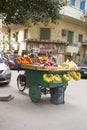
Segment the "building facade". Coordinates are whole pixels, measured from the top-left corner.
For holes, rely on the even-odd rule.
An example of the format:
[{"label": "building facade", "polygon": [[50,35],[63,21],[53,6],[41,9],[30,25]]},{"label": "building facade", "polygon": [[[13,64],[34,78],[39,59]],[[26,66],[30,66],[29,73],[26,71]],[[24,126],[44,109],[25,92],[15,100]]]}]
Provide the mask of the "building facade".
[{"label": "building facade", "polygon": [[40,24],[30,27],[26,27],[19,25],[11,25],[7,27],[8,26],[2,26],[0,29],[0,49],[10,50],[14,52],[14,51],[18,51],[18,52],[20,55],[23,50],[25,52],[30,50],[32,48],[39,48],[43,51],[47,49],[51,49],[58,53],[59,54],[63,53],[66,59],[70,57],[72,57],[73,60],[77,62],[85,56],[87,55],[87,0],[70,0],[67,5],[68,6],[63,7],[63,8],[60,12],[62,15],[62,19],[58,20],[57,24],[50,23],[47,25],[42,24],[44,23],[38,23]]}]

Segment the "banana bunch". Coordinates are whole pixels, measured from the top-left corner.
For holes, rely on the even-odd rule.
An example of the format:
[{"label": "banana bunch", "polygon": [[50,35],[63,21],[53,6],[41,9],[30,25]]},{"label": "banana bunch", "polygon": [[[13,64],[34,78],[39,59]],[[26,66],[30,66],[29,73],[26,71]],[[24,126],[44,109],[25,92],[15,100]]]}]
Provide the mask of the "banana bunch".
[{"label": "banana bunch", "polygon": [[62,81],[61,80],[61,78],[57,73],[56,75],[50,74],[45,74],[44,73],[43,78],[44,81],[49,83],[50,82],[54,80],[58,82]]},{"label": "banana bunch", "polygon": [[69,68],[69,70],[77,70],[78,68],[75,62],[71,60],[70,62],[68,59],[67,59],[65,63],[68,64]]},{"label": "banana bunch", "polygon": [[81,78],[81,74],[78,72],[70,72],[71,77],[75,80],[80,80]]},{"label": "banana bunch", "polygon": [[54,74],[54,80],[58,82],[60,82],[62,80],[60,76],[61,75],[56,74],[55,76]]},{"label": "banana bunch", "polygon": [[78,72],[72,71],[74,72],[68,72],[68,73],[63,75],[61,79],[61,76],[57,74],[56,75],[50,74],[43,74],[43,79],[46,83],[47,81],[48,83],[53,81],[60,82],[62,79],[63,77],[63,80],[67,81],[67,82],[71,80],[73,78],[75,80],[80,80],[81,78],[81,74]]},{"label": "banana bunch", "polygon": [[64,80],[68,82],[69,81],[71,80],[71,77],[69,73],[68,74],[64,74],[63,77]]},{"label": "banana bunch", "polygon": [[44,81],[49,83],[50,82],[54,80],[54,78],[53,74],[45,74],[44,73],[43,78]]},{"label": "banana bunch", "polygon": [[60,64],[58,64],[58,70],[78,70],[78,67],[74,61],[69,61],[67,58],[66,62],[64,62]]},{"label": "banana bunch", "polygon": [[78,72],[74,72],[76,71],[72,72],[68,72],[68,73],[63,75],[63,79],[68,82],[69,81],[70,81],[72,77],[74,80],[80,80],[81,78],[81,74]]}]

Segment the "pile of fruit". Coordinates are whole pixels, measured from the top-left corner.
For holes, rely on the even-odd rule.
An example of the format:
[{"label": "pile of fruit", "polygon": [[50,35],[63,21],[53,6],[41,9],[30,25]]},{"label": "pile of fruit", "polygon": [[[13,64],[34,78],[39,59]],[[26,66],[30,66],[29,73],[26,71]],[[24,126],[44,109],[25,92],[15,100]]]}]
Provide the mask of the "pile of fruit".
[{"label": "pile of fruit", "polygon": [[74,80],[80,80],[81,78],[81,74],[79,72],[71,71],[73,72],[68,72],[68,73],[63,75],[63,79],[66,81],[70,81],[73,77]]},{"label": "pile of fruit", "polygon": [[67,73],[62,75],[56,74],[46,74],[46,72],[43,76],[43,79],[44,81],[49,83],[50,82],[54,81],[58,82],[62,82],[62,80],[67,81],[67,82],[71,80],[72,79],[76,80],[80,80],[81,76],[82,75],[78,72],[76,72],[78,69],[77,65],[72,61],[67,60],[67,61],[57,65],[58,64],[54,65],[56,64],[52,61],[51,61],[45,56],[37,58],[31,58],[28,56],[24,56],[22,57],[18,57],[17,56],[16,61],[19,65],[20,64],[26,65],[25,64],[29,65],[30,64],[33,68],[35,65],[35,70],[37,66],[38,70],[37,68],[38,71],[40,67],[41,70],[41,67],[43,71],[44,69],[44,68],[48,70],[49,71],[56,71],[54,70],[58,71],[62,71],[67,70]]},{"label": "pile of fruit", "polygon": [[53,81],[60,82],[62,80],[60,75],[56,74],[57,75],[49,74],[45,74],[43,75],[43,79],[45,82],[49,82],[48,83]]},{"label": "pile of fruit", "polygon": [[57,64],[52,61],[48,59],[49,58],[45,56],[36,58],[31,58],[28,56],[21,56],[23,57],[18,57],[14,60],[19,64],[27,65],[25,64],[29,65],[30,63],[33,68],[33,66],[37,66],[38,69],[44,69],[44,68],[50,71],[56,71],[71,70],[76,70],[74,71],[78,70],[78,68],[76,64],[72,61],[66,60],[68,61],[61,63],[63,64]]},{"label": "pile of fruit", "polygon": [[54,66],[56,64],[54,62],[48,59],[48,57],[44,56],[43,57],[39,57],[40,64],[43,64],[45,66]]},{"label": "pile of fruit", "polygon": [[64,62],[58,65],[58,70],[78,70],[78,68],[75,62],[73,61],[66,60],[66,62]]},{"label": "pile of fruit", "polygon": [[68,82],[69,81],[73,78],[75,80],[80,80],[81,78],[81,74],[78,72],[72,71],[74,72],[69,72],[66,74],[62,75],[54,74],[56,75],[50,74],[43,74],[43,79],[44,81],[49,83],[50,82],[54,81],[59,82],[63,81],[62,80],[63,78],[63,80]]},{"label": "pile of fruit", "polygon": [[42,65],[43,63],[43,66],[54,66],[54,62],[50,61],[46,56],[35,58],[30,58],[29,56],[25,55],[26,56],[18,57],[15,59],[18,64],[34,64],[39,65],[37,64]]},{"label": "pile of fruit", "polygon": [[19,64],[32,64],[33,63],[31,58],[28,56],[24,56],[20,57],[18,57],[14,60]]}]

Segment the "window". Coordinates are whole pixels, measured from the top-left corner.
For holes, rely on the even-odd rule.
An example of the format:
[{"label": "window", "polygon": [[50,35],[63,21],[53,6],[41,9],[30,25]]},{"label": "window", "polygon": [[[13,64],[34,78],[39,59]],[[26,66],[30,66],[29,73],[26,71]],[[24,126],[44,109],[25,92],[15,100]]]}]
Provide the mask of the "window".
[{"label": "window", "polygon": [[40,31],[40,40],[50,40],[50,35],[51,31],[50,33],[50,28],[41,28]]},{"label": "window", "polygon": [[73,42],[73,40],[74,32],[70,31],[68,31],[68,35],[67,40],[69,43],[70,44],[74,43]]},{"label": "window", "polygon": [[78,36],[78,42],[82,42],[83,40],[83,36],[84,35],[80,34]]},{"label": "window", "polygon": [[62,29],[61,35],[64,36],[68,35],[67,34],[67,30],[66,29]]},{"label": "window", "polygon": [[24,32],[24,39],[28,39],[28,29],[25,29]]},{"label": "window", "polygon": [[72,6],[76,6],[75,5],[76,0],[71,0],[70,3]]},{"label": "window", "polygon": [[85,0],[82,0],[80,3],[80,9],[83,10],[85,9]]}]

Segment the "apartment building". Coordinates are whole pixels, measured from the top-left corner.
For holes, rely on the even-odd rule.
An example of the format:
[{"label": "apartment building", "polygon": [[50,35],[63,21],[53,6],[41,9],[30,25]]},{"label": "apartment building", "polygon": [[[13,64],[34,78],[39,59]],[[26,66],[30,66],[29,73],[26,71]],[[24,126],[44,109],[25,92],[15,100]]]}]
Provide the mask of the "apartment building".
[{"label": "apartment building", "polygon": [[66,59],[71,56],[73,60],[77,62],[82,58],[87,55],[87,0],[70,0],[67,5],[68,6],[63,7],[63,8],[60,13],[62,14],[62,19],[58,20],[56,25],[52,23],[46,24],[40,23],[37,25],[30,27],[26,27],[19,25],[10,25],[9,27],[5,26],[2,26],[0,30],[0,48],[3,49],[3,44],[1,43],[5,43],[4,45],[4,49],[7,50],[9,50],[8,40],[10,43],[10,49],[13,51],[17,50],[20,54],[23,51],[28,51],[32,48],[38,48],[42,49],[43,53],[45,49],[51,49],[55,50],[58,54],[64,54],[65,58]]},{"label": "apartment building", "polygon": [[[67,6],[63,8],[65,19],[62,20],[67,22],[64,22],[67,24],[65,28],[67,31],[68,29],[67,41],[69,42],[69,46],[67,47],[66,48],[66,52],[67,52],[71,51],[73,54],[74,58],[79,57],[77,58],[82,58],[87,55],[87,0],[71,0],[69,4],[68,6],[67,4]],[[77,46],[78,50],[77,56],[74,47],[74,46]],[[73,52],[72,50],[73,48]]]}]

